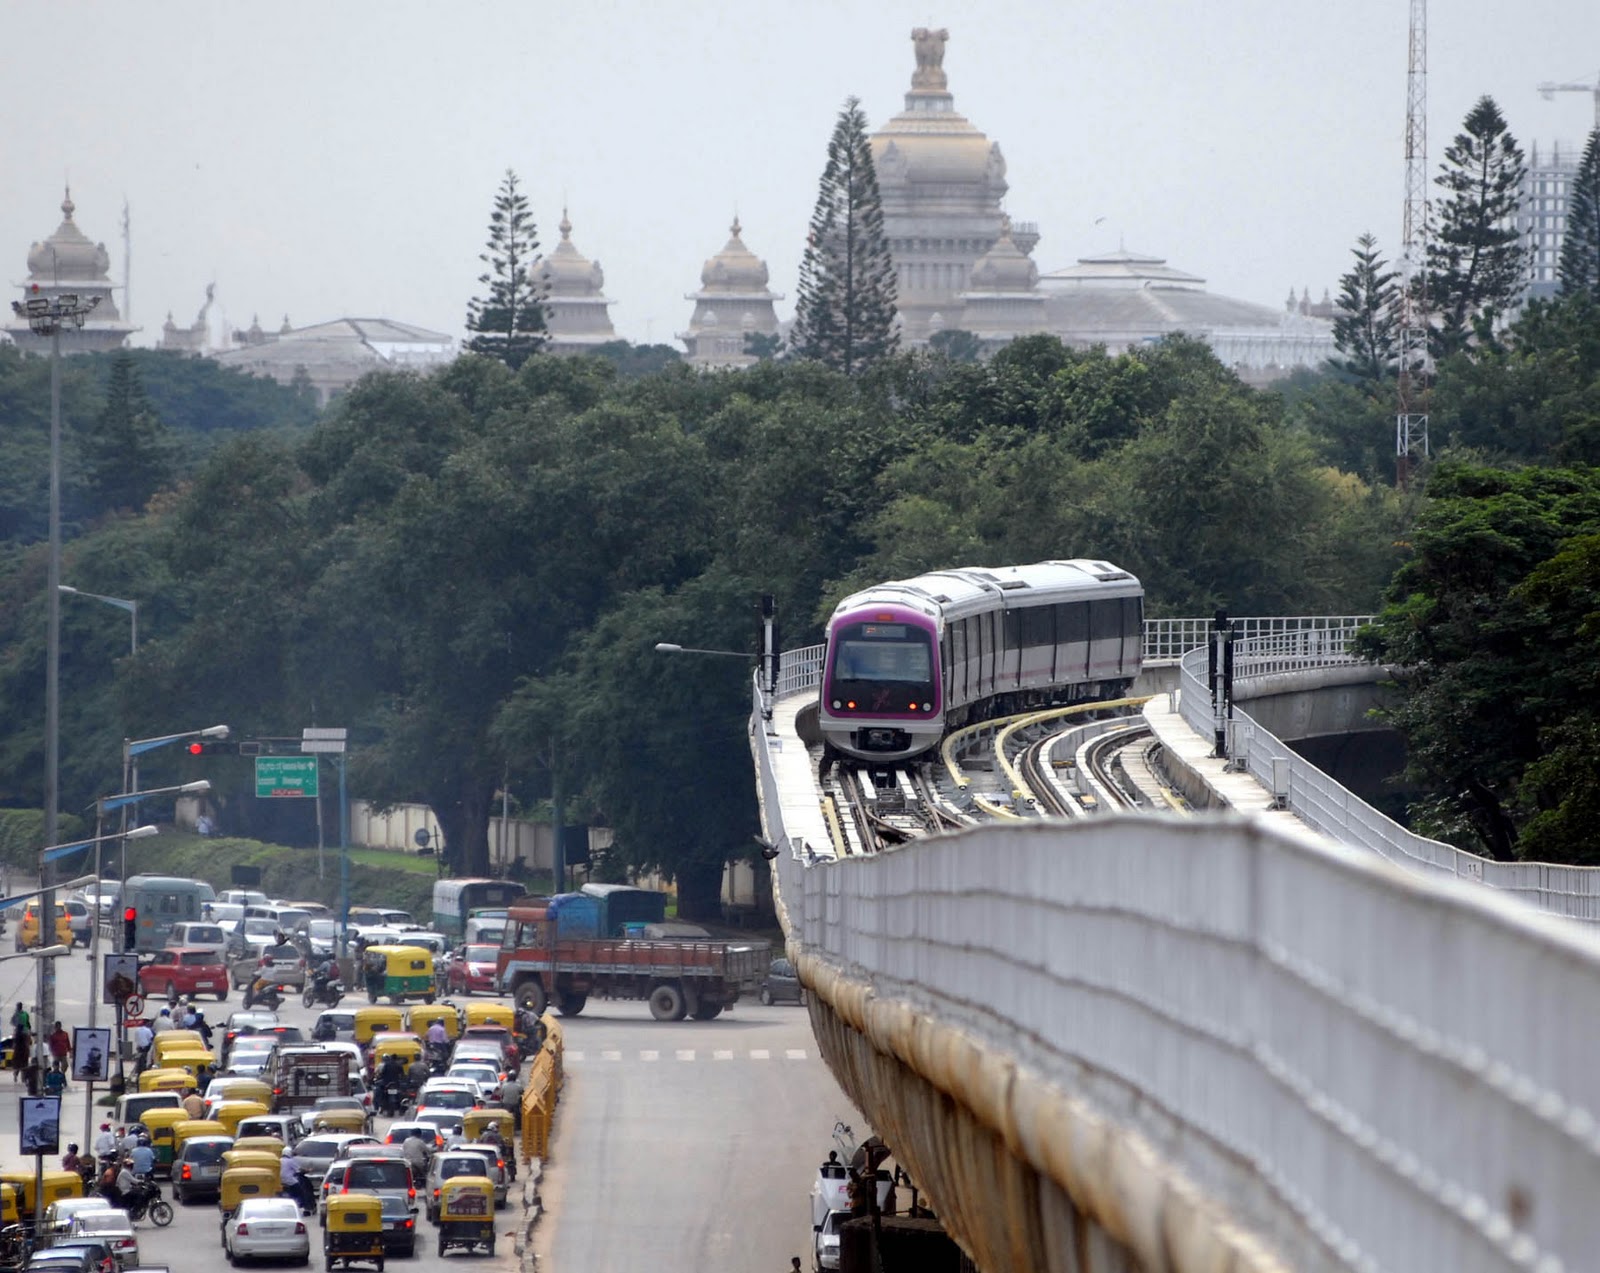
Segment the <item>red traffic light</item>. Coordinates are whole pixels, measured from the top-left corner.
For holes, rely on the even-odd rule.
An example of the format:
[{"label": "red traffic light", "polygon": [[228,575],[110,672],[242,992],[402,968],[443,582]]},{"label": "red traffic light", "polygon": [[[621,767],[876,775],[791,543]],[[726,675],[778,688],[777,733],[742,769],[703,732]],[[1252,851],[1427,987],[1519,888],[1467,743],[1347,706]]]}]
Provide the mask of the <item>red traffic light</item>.
[{"label": "red traffic light", "polygon": [[128,923],[132,923],[136,921],[137,917],[137,909],[134,907],[126,907],[124,913],[124,921]]},{"label": "red traffic light", "polygon": [[188,753],[192,755],[199,755],[204,753],[205,749],[205,745],[199,741],[192,741],[187,746]]}]

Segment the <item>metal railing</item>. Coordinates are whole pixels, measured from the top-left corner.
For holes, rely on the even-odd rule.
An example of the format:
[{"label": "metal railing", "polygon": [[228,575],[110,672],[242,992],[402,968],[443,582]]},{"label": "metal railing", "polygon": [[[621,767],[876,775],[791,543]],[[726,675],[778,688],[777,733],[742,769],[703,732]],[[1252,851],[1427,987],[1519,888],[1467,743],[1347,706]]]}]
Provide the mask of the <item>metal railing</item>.
[{"label": "metal railing", "polygon": [[[1600,868],[1533,862],[1497,862],[1411,832],[1366,803],[1272,734],[1236,704],[1231,732],[1233,759],[1307,825],[1345,844],[1371,851],[1395,864],[1414,871],[1469,880],[1509,893],[1540,909],[1582,922],[1600,924]],[[1235,685],[1254,677],[1360,661],[1331,647],[1314,655],[1286,652],[1277,637],[1235,644]],[[1183,718],[1201,737],[1213,737],[1215,726],[1206,676],[1207,652],[1197,649],[1182,659],[1180,709]]]}]

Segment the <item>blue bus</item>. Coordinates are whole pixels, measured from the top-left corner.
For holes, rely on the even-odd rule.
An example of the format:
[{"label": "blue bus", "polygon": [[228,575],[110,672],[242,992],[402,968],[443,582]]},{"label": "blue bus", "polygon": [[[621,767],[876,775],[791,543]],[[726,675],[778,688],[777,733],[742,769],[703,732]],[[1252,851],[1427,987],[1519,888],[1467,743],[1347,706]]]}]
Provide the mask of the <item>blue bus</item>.
[{"label": "blue bus", "polygon": [[210,885],[188,878],[137,874],[125,881],[120,902],[121,907],[136,909],[135,945],[131,948],[141,953],[163,949],[175,923],[201,921],[203,905],[215,896]]}]

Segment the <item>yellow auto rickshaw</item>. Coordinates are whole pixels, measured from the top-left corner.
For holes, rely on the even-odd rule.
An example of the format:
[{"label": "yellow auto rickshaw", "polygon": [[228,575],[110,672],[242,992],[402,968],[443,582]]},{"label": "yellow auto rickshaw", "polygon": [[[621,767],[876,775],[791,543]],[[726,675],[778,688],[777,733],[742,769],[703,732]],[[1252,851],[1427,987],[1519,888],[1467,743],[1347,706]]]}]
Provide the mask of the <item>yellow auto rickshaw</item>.
[{"label": "yellow auto rickshaw", "polygon": [[196,1137],[219,1136],[231,1136],[229,1129],[219,1121],[208,1119],[186,1119],[173,1125],[173,1147],[175,1158],[181,1155],[185,1144],[188,1140]]},{"label": "yellow auto rickshaw", "polygon": [[259,1101],[227,1099],[217,1103],[211,1109],[211,1119],[222,1124],[225,1134],[236,1137],[238,1124],[244,1118],[267,1114],[270,1110],[268,1105]]},{"label": "yellow auto rickshaw", "polygon": [[145,1069],[140,1073],[138,1089],[141,1093],[171,1091],[182,1092],[195,1084],[195,1077],[186,1070],[178,1068]]},{"label": "yellow auto rickshaw", "polygon": [[280,1171],[275,1162],[273,1166],[245,1165],[224,1167],[219,1188],[219,1206],[224,1223],[237,1209],[245,1198],[277,1196],[281,1192]]},{"label": "yellow auto rickshaw", "polygon": [[234,1099],[253,1100],[270,1105],[272,1095],[271,1086],[258,1078],[242,1076],[220,1076],[212,1080],[205,1090],[206,1099]]},{"label": "yellow auto rickshaw", "polygon": [[408,999],[421,999],[430,1005],[437,996],[432,951],[419,947],[396,945],[368,947],[363,955],[362,973],[370,1002],[375,1004],[383,997],[398,1005]]},{"label": "yellow auto rickshaw", "polygon": [[163,1052],[160,1064],[164,1070],[181,1070],[190,1076],[190,1083],[197,1085],[201,1080],[202,1075],[208,1075],[215,1070],[216,1060],[214,1053],[197,1045],[190,1048],[173,1048]]},{"label": "yellow auto rickshaw", "polygon": [[367,1048],[376,1032],[398,1032],[404,1029],[405,1020],[403,1011],[396,1007],[371,1006],[357,1009],[354,1015],[353,1036],[356,1043],[363,1048]]},{"label": "yellow auto rickshaw", "polygon": [[256,1168],[276,1173],[280,1171],[280,1155],[265,1150],[239,1149],[235,1147],[223,1152],[224,1174],[236,1168]]},{"label": "yellow auto rickshaw", "polygon": [[341,1262],[347,1268],[357,1261],[373,1262],[381,1273],[384,1267],[383,1226],[380,1200],[374,1193],[331,1194],[327,1199],[324,1226],[325,1267],[330,1271]]},{"label": "yellow auto rickshaw", "polygon": [[0,1228],[20,1223],[20,1191],[14,1183],[0,1181]]},{"label": "yellow auto rickshaw", "polygon": [[232,1150],[244,1152],[261,1152],[270,1154],[275,1160],[280,1159],[286,1150],[285,1142],[278,1137],[267,1135],[248,1135],[235,1138]]},{"label": "yellow auto rickshaw", "polygon": [[458,1009],[452,1003],[446,1002],[435,1005],[410,1008],[406,1014],[406,1030],[420,1036],[425,1036],[430,1025],[437,1020],[442,1024],[448,1037],[452,1041],[459,1037],[461,1027]]},{"label": "yellow auto rickshaw", "polygon": [[140,1119],[150,1134],[151,1146],[155,1154],[155,1169],[157,1174],[169,1173],[175,1156],[174,1129],[177,1124],[189,1119],[188,1112],[180,1107],[156,1108],[145,1111]]},{"label": "yellow auto rickshaw", "polygon": [[312,1111],[309,1123],[310,1129],[314,1131],[325,1131],[363,1133],[367,1130],[367,1115],[363,1110],[345,1107],[337,1107]]},{"label": "yellow auto rickshaw", "polygon": [[198,1031],[172,1028],[153,1035],[150,1052],[153,1066],[158,1068],[163,1064],[162,1058],[172,1051],[185,1051],[205,1048],[204,1040]]},{"label": "yellow auto rickshaw", "polygon": [[463,1111],[462,1122],[462,1139],[468,1142],[482,1142],[491,1126],[497,1130],[499,1143],[502,1148],[502,1154],[511,1179],[516,1179],[517,1167],[514,1145],[514,1136],[516,1121],[511,1112],[502,1108],[482,1108]]},{"label": "yellow auto rickshaw", "polygon": [[455,1176],[443,1180],[439,1188],[438,1215],[438,1255],[442,1257],[451,1246],[471,1250],[481,1245],[491,1258],[495,1251],[495,1211],[494,1186],[486,1176]]},{"label": "yellow auto rickshaw", "polygon": [[36,1203],[35,1174],[32,1169],[0,1171],[0,1183],[14,1188],[21,1215],[26,1223],[31,1223],[37,1209],[44,1208],[57,1201],[84,1197],[84,1182],[76,1171],[49,1169],[43,1171],[41,1181],[43,1203]]},{"label": "yellow auto rickshaw", "polygon": [[424,1046],[422,1040],[416,1035],[402,1032],[394,1033],[375,1034],[372,1041],[369,1060],[370,1072],[374,1077],[382,1067],[388,1055],[397,1055],[403,1068],[424,1056]]},{"label": "yellow auto rickshaw", "polygon": [[514,1033],[516,1028],[515,1009],[510,1005],[502,1003],[477,1001],[470,1001],[460,1009],[463,1025],[467,1027],[485,1025],[501,1026]]}]

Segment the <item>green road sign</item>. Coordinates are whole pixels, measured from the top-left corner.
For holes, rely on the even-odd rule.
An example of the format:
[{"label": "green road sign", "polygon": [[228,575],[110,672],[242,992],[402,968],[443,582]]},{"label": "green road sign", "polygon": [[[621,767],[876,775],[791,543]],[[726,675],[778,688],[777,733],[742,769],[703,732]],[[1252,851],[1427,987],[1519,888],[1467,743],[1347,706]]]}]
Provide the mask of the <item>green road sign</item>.
[{"label": "green road sign", "polygon": [[258,756],[255,761],[256,796],[260,798],[299,797],[314,798],[318,796],[318,758],[314,756]]}]

